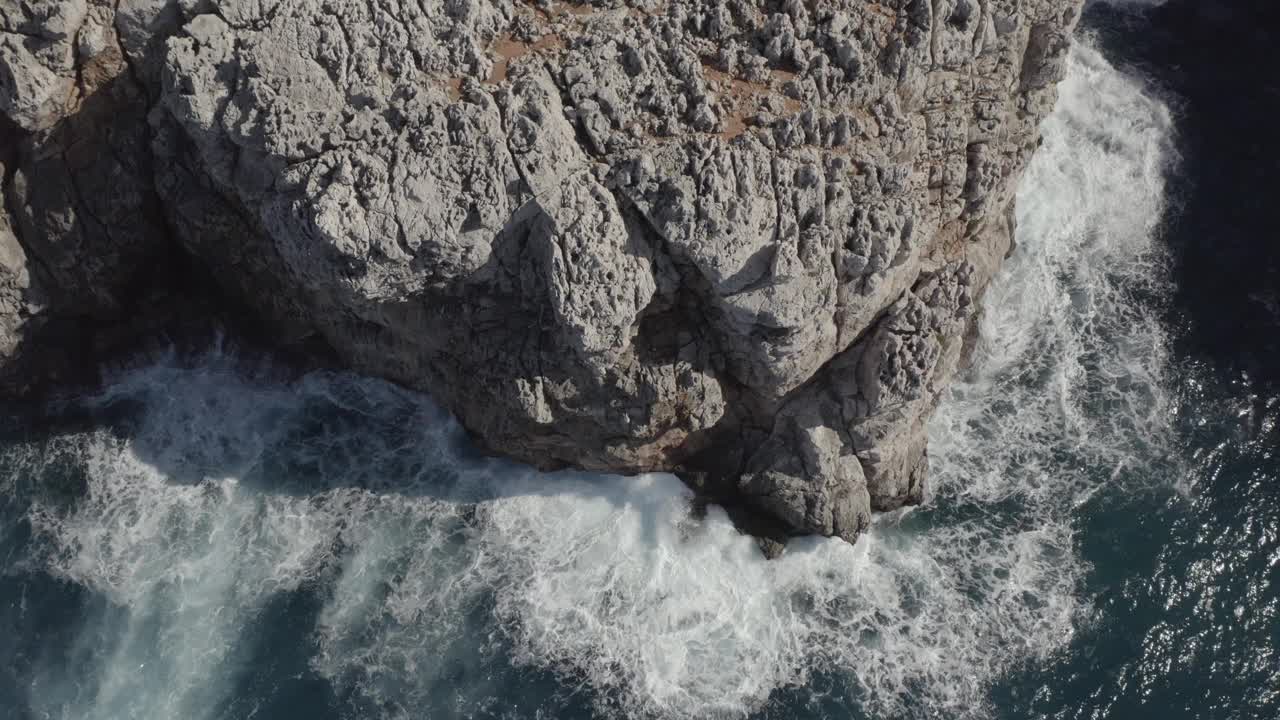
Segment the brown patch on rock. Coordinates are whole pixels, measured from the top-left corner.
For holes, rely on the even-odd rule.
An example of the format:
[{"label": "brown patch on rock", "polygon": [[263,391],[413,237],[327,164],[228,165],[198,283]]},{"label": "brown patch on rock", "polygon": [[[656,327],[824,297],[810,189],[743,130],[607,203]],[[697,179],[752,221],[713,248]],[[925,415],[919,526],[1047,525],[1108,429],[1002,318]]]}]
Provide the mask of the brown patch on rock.
[{"label": "brown patch on rock", "polygon": [[551,32],[533,43],[528,43],[517,40],[509,33],[505,33],[497,39],[494,48],[497,58],[489,75],[485,82],[492,85],[501,83],[506,80],[511,64],[526,55],[540,51],[549,50],[562,50],[565,46],[565,42],[557,35]]},{"label": "brown patch on rock", "polygon": [[461,100],[462,94],[461,87],[463,79],[454,77],[445,79],[446,92],[451,102],[457,102]]},{"label": "brown patch on rock", "polygon": [[[792,114],[800,112],[803,107],[801,102],[787,96],[770,84],[742,79],[714,67],[704,57],[703,62],[704,74],[720,95],[722,111],[722,130],[717,134],[724,140],[731,140],[743,134],[749,129],[747,119],[757,112],[763,100],[770,95],[782,99],[785,113]],[[797,74],[784,70],[777,69],[770,71],[776,82],[784,83],[795,78]]]}]

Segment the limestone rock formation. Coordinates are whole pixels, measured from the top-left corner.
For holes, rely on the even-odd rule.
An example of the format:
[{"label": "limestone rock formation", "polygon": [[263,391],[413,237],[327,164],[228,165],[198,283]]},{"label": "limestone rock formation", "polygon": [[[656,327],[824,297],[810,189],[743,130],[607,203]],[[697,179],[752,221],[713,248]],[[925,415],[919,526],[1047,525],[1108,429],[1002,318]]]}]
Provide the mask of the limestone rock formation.
[{"label": "limestone rock formation", "polygon": [[925,423],[958,364],[984,288],[1010,247],[1013,192],[1051,106],[1081,0],[425,0],[0,0],[0,95],[8,220],[0,225],[0,355],[16,356],[24,326],[44,316],[106,318],[140,314],[139,287],[164,285],[151,268],[180,250],[215,278],[221,292],[252,307],[284,344],[320,337],[347,365],[429,392],[452,410],[487,449],[544,467],[681,472],[715,498],[765,513],[784,532],[857,537],[873,512],[921,501],[927,469]]}]

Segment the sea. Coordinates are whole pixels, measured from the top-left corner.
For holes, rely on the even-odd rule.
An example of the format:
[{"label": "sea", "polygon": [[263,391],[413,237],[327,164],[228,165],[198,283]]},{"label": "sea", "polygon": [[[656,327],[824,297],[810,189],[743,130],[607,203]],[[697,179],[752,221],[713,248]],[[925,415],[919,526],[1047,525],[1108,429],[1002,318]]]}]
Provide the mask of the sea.
[{"label": "sea", "polygon": [[782,558],[768,562],[722,511],[693,512],[690,493],[676,477],[541,472],[479,453],[456,422],[429,398],[374,379],[329,370],[298,374],[268,355],[224,340],[201,352],[152,353],[112,372],[100,391],[58,398],[46,422],[0,424],[0,717],[24,720],[754,719],[1280,719],[1280,361],[1280,244],[1275,221],[1280,155],[1272,109],[1280,108],[1280,27],[1261,1],[1092,2],[1071,51],[1059,101],[1017,195],[1017,247],[986,295],[980,345],[930,425],[932,488],[926,505],[880,516],[860,541],[796,539]]}]

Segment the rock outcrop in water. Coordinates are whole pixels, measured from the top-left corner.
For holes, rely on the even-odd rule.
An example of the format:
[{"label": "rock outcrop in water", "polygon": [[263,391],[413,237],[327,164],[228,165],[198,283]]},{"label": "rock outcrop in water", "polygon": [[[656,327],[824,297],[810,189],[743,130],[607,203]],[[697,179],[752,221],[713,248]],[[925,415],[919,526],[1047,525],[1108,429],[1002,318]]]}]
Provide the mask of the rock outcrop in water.
[{"label": "rock outcrop in water", "polygon": [[[182,305],[232,301],[249,308],[282,346],[320,339],[348,366],[431,392],[491,450],[537,465],[626,472],[676,470],[712,497],[771,519],[772,531],[857,537],[873,512],[921,501],[927,467],[925,422],[963,355],[982,291],[1011,245],[1013,191],[1051,105],[1081,0],[595,0],[591,3],[500,0],[0,0],[0,152],[7,212],[0,219],[0,349],[9,393],[153,329]],[[195,267],[216,289],[189,282]]]}]

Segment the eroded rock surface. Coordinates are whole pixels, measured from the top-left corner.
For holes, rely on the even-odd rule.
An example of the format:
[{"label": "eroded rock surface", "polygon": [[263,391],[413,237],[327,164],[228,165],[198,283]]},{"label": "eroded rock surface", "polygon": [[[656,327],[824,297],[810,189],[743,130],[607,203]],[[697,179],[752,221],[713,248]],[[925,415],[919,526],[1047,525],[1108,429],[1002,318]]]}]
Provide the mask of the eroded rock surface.
[{"label": "eroded rock surface", "polygon": [[116,313],[149,258],[180,246],[290,343],[318,335],[350,366],[431,392],[491,450],[544,467],[683,472],[714,496],[764,512],[785,532],[857,537],[873,512],[921,501],[927,469],[924,425],[958,363],[983,290],[1009,248],[1014,187],[1038,140],[1037,125],[1051,107],[1080,0],[596,0],[590,3],[499,0],[147,0],[0,2],[0,100],[13,140],[5,191],[16,241],[0,235],[0,304],[7,328],[33,312],[14,299],[42,287],[53,303],[87,315]]}]

